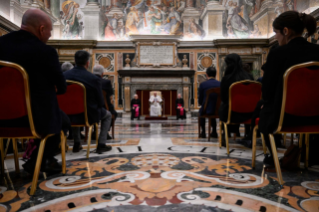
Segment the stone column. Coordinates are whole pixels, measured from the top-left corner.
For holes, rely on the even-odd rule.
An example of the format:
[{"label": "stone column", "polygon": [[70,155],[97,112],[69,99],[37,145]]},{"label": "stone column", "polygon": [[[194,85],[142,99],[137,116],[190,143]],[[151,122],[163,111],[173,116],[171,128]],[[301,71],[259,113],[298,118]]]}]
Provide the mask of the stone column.
[{"label": "stone column", "polygon": [[205,30],[206,34],[206,38],[222,38],[223,36],[223,12],[224,14],[226,8],[222,5],[220,4],[218,0],[209,0],[206,7],[200,17],[200,18],[203,22],[203,29]]},{"label": "stone column", "polygon": [[191,19],[195,19],[195,21],[198,25],[200,15],[199,11],[194,7],[194,1],[192,0],[186,0],[186,7],[183,13],[182,12],[182,17],[181,17],[183,21],[184,25],[183,29],[184,33],[184,34],[188,32],[190,21],[191,23]]},{"label": "stone column", "polygon": [[88,0],[88,1],[85,7],[81,9],[84,14],[84,39],[95,40],[99,38],[99,25],[100,9],[100,5],[98,2],[98,0]]}]

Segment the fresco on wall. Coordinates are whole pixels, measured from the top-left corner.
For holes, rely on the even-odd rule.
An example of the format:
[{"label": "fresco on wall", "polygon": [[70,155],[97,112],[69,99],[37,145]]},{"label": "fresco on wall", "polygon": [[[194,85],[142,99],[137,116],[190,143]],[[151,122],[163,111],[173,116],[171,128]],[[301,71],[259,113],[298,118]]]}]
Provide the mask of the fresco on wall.
[{"label": "fresco on wall", "polygon": [[84,28],[83,21],[83,14],[80,8],[80,4],[74,1],[64,1],[62,5],[62,10],[60,14],[61,21],[64,26],[62,33],[62,38],[65,39],[82,39],[83,37]]},{"label": "fresco on wall", "polygon": [[[185,9],[185,1],[181,0],[129,0],[125,3],[121,3],[122,14],[117,14],[109,15],[110,10],[110,6],[102,6],[101,11],[101,17],[100,30],[101,38],[107,40],[123,40],[128,39],[129,35],[134,34],[163,35],[183,35],[188,38],[202,39],[207,35],[201,26],[195,22],[195,18],[188,21],[188,29],[184,29],[184,24],[181,17]],[[200,10],[205,6],[206,2],[201,0],[196,1],[197,9]]]},{"label": "fresco on wall", "polygon": [[[113,0],[112,5],[102,5],[99,14],[99,34],[98,39],[112,41],[129,40],[130,35],[135,34],[158,35],[177,35],[181,36],[186,40],[199,40],[208,39],[209,36],[202,26],[202,22],[198,19],[198,15],[202,13],[205,9],[207,4],[207,0],[199,0],[187,1],[186,7],[186,0]],[[254,24],[253,17],[255,21],[265,0],[224,0],[220,3],[226,8],[223,17],[223,35],[227,38],[256,38],[264,36],[261,32],[263,28],[269,26]],[[86,0],[65,0],[61,5],[61,9],[60,16],[63,27],[62,39],[84,39],[84,15],[81,10],[86,4]],[[275,0],[270,3],[267,2],[271,8],[275,8],[274,11],[277,17],[284,11],[293,10],[305,11],[303,10],[309,7],[309,0]],[[198,11],[197,16],[184,18],[185,9],[188,6]],[[273,17],[270,21],[272,23]]]}]

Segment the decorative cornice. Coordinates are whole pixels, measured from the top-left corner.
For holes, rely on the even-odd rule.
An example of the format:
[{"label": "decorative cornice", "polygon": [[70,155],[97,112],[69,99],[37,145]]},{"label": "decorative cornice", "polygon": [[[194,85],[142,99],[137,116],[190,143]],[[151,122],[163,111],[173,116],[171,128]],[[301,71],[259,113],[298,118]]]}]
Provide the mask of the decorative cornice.
[{"label": "decorative cornice", "polygon": [[195,72],[194,70],[176,69],[162,68],[164,69],[148,69],[134,68],[130,68],[132,69],[118,70],[118,74],[123,77],[124,76],[164,76],[162,77],[167,76],[192,76],[196,73]]},{"label": "decorative cornice", "polygon": [[49,40],[47,44],[55,48],[68,47],[72,47],[72,48],[76,47],[83,48],[94,48],[96,46],[97,42],[96,40]]},{"label": "decorative cornice", "polygon": [[1,28],[2,28],[8,31],[9,32],[16,31],[20,29],[20,27],[18,27],[18,26],[7,19],[0,15],[0,24]]},{"label": "decorative cornice", "polygon": [[268,46],[269,44],[269,39],[217,39],[212,41],[215,47],[230,46],[249,46],[247,45],[256,46]]}]

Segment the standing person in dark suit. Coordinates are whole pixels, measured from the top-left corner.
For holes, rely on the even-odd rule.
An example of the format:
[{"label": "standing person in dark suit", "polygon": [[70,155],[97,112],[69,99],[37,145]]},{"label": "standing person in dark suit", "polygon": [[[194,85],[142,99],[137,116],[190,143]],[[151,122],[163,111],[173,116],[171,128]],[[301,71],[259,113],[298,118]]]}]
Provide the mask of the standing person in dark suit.
[{"label": "standing person in dark suit", "polygon": [[180,117],[183,121],[183,119],[186,119],[186,112],[184,108],[184,100],[182,98],[181,94],[178,94],[178,96],[176,100],[176,107],[177,121]]},{"label": "standing person in dark suit", "polygon": [[[68,118],[61,110],[60,111],[56,95],[65,93],[67,88],[65,79],[62,73],[57,53],[55,49],[45,44],[51,36],[52,24],[50,19],[43,11],[36,9],[29,9],[24,14],[22,20],[21,30],[10,33],[0,37],[0,60],[16,63],[24,68],[28,75],[29,79],[32,113],[35,126],[37,133],[44,137],[51,133],[56,135],[49,138],[46,143],[42,163],[41,171],[49,173],[59,173],[62,169],[54,157],[54,153],[57,152],[58,146],[60,142],[60,133],[62,129],[66,135],[70,122]],[[32,152],[31,159],[26,162],[23,166],[26,172],[33,174],[37,157],[39,144],[40,140],[36,140],[37,149]],[[9,127],[18,127],[29,126],[28,117],[21,117],[13,123],[20,122],[19,126],[14,126],[14,124],[6,121],[1,121],[0,124]]]},{"label": "standing person in dark suit", "polygon": [[134,120],[132,119],[137,118],[138,120],[140,119],[141,111],[141,102],[139,98],[138,100],[138,96],[139,95],[135,94],[133,99],[131,101],[131,120]]},{"label": "standing person in dark suit", "polygon": [[[311,16],[304,13],[299,13],[295,11],[287,11],[278,16],[273,23],[275,36],[280,46],[269,52],[266,63],[263,68],[264,72],[262,83],[262,98],[265,102],[261,107],[259,126],[260,132],[264,134],[266,144],[271,154],[266,156],[264,160],[265,164],[273,165],[274,163],[268,134],[273,132],[278,126],[280,115],[282,101],[283,87],[283,76],[287,69],[297,64],[313,61],[319,61],[319,46],[308,42],[301,36],[305,29],[308,31],[308,37],[314,34],[316,30],[316,20]],[[302,125],[312,123],[319,124],[319,117],[297,117],[289,115],[289,114],[285,116],[285,124],[295,123],[297,122]]]},{"label": "standing person in dark suit", "polygon": [[[93,74],[100,78],[101,79],[102,89],[102,90],[106,92],[106,96],[103,98],[105,98],[107,103],[108,109],[114,117],[115,121],[118,115],[118,114],[115,109],[113,103],[112,105],[111,99],[114,94],[114,93],[111,82],[110,80],[102,78],[104,70],[104,67],[100,65],[96,65],[93,69]],[[107,135],[107,139],[112,139],[112,138],[108,133]],[[103,107],[106,109],[107,109],[105,106]]]},{"label": "standing person in dark suit", "polygon": [[[208,67],[206,71],[206,75],[208,79],[207,81],[201,83],[199,87],[199,103],[201,107],[199,111],[199,115],[203,115],[207,114],[208,115],[213,114],[215,113],[216,103],[216,95],[212,95],[208,97],[206,96],[206,92],[208,89],[221,87],[220,86],[220,82],[215,79],[216,75],[216,71],[215,67]],[[206,138],[205,125],[206,119],[202,118],[201,120],[200,118],[200,123],[201,131],[200,138]],[[216,138],[218,137],[216,127],[216,119],[213,119],[211,123],[212,123],[212,132],[211,137]],[[208,104],[206,110],[207,111],[203,111],[203,107],[205,103],[207,97],[208,98],[209,98]]]},{"label": "standing person in dark suit", "polygon": [[[227,122],[228,118],[229,102],[229,89],[232,84],[239,81],[246,80],[253,80],[253,76],[249,73],[243,69],[242,62],[242,61],[239,55],[235,54],[230,54],[226,56],[225,61],[226,65],[227,65],[224,76],[222,79],[221,84],[221,105],[219,111],[219,117],[221,121],[226,122]],[[243,122],[251,118],[252,114],[244,114],[232,112],[232,122]],[[233,125],[229,127],[229,131],[233,132],[238,130],[238,125]],[[245,128],[246,133],[249,133],[250,130],[246,125]],[[224,135],[223,137],[223,141],[225,141]]]},{"label": "standing person in dark suit", "polygon": [[[89,124],[93,124],[99,122],[101,119],[101,131],[100,131],[97,149],[97,153],[101,153],[104,152],[109,151],[113,148],[104,143],[107,139],[107,133],[110,127],[112,118],[111,113],[104,108],[104,99],[102,93],[102,87],[100,78],[96,76],[88,71],[90,54],[85,51],[77,51],[75,55],[75,62],[76,66],[71,70],[64,72],[64,75],[67,80],[77,81],[85,85],[86,90],[87,112]],[[80,141],[80,127],[73,127],[73,135],[74,141],[73,152],[79,152],[82,148]],[[82,114],[80,115],[73,115],[69,116],[72,123],[83,122],[84,118]]]}]

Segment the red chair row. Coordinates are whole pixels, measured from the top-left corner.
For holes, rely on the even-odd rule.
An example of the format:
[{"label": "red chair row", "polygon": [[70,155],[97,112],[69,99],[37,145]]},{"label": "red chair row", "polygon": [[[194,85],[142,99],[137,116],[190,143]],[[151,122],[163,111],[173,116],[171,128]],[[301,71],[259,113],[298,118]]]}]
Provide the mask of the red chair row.
[{"label": "red chair row", "polygon": [[[11,62],[0,61],[0,120],[13,120],[22,117],[27,116],[29,121],[29,127],[0,127],[0,144],[2,175],[4,172],[4,160],[5,156],[3,143],[3,139],[7,139],[11,138],[13,141],[14,156],[16,172],[19,173],[18,151],[16,139],[41,139],[37,160],[32,182],[30,194],[34,195],[37,185],[46,140],[52,135],[47,135],[43,138],[38,134],[33,122],[29,82],[27,72],[20,66]],[[90,125],[88,121],[86,99],[86,90],[84,85],[78,82],[71,81],[67,81],[68,85],[66,93],[62,95],[58,95],[58,102],[61,110],[65,112],[68,115],[73,115],[84,114],[83,122],[79,123],[71,123],[73,127],[87,127],[89,130],[89,135],[87,149],[87,158],[89,157],[90,149],[91,137],[93,125]],[[62,173],[66,174],[66,160],[65,155],[66,137],[62,131],[61,134],[61,142],[62,168]],[[98,132],[96,129],[96,139],[98,136]],[[97,128],[98,130],[98,123],[94,123]]]}]

